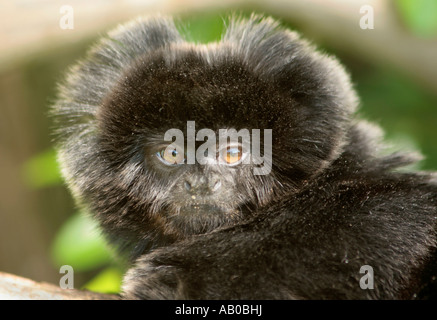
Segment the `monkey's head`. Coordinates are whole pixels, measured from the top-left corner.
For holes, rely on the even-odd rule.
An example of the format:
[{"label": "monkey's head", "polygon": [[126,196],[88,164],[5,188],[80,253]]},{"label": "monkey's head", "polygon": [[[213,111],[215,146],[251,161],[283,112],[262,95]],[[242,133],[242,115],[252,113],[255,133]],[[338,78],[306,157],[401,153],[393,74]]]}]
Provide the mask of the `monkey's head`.
[{"label": "monkey's head", "polygon": [[[335,60],[316,52],[293,32],[280,29],[273,20],[254,17],[248,20],[231,20],[222,40],[208,45],[196,45],[184,41],[171,20],[159,17],[139,20],[118,28],[96,46],[85,60],[72,69],[60,91],[60,98],[52,110],[59,123],[59,158],[64,176],[78,201],[90,209],[113,240],[131,247],[136,245],[136,252],[141,252],[146,246],[169,242],[194,234],[204,233],[248,218],[275,197],[299,190],[302,184],[326,169],[342,152],[351,115],[357,103],[347,75]],[[235,130],[241,137],[233,140],[225,136]]]}]

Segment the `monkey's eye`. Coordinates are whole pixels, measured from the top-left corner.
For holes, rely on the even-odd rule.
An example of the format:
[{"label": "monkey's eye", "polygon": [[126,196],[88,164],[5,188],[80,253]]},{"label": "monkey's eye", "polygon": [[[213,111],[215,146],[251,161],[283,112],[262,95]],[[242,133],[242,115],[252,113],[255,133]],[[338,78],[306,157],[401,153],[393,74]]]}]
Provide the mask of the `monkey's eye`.
[{"label": "monkey's eye", "polygon": [[160,161],[167,165],[176,165],[183,164],[185,161],[185,157],[183,153],[178,151],[177,148],[171,147],[167,147],[156,153],[156,154]]},{"label": "monkey's eye", "polygon": [[220,153],[221,160],[224,161],[225,164],[230,165],[236,165],[240,163],[243,158],[243,154],[242,147],[240,146],[230,146],[228,147],[223,149]]}]

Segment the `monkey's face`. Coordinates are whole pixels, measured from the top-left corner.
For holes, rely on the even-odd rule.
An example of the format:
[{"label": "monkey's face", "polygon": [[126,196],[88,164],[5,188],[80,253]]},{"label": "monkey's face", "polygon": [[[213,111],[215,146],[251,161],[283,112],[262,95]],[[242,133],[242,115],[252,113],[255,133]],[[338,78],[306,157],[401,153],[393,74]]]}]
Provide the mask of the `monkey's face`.
[{"label": "monkey's face", "polygon": [[[261,194],[263,181],[253,175],[251,164],[243,164],[242,159],[250,155],[244,154],[241,145],[230,145],[218,146],[217,151],[208,150],[203,153],[203,161],[197,157],[194,164],[187,164],[189,155],[180,146],[157,144],[145,148],[145,161],[148,174],[152,176],[150,188],[155,196],[152,203],[150,213],[159,215],[167,221],[167,228],[173,228],[183,235],[207,232],[220,226],[227,225],[247,217],[249,210],[245,207],[263,200],[256,197],[267,197],[267,194]],[[198,146],[197,150],[202,147]]]},{"label": "monkey's face", "polygon": [[[179,53],[180,60],[169,62],[161,55],[138,61],[127,74],[108,98],[98,114],[101,155],[115,177],[114,184],[129,189],[117,192],[121,195],[128,193],[130,202],[140,209],[134,218],[147,216],[147,224],[153,219],[165,227],[166,232],[185,236],[209,231],[224,225],[228,225],[245,218],[254,212],[253,208],[265,204],[273,195],[280,183],[272,170],[272,137],[268,138],[268,130],[272,131],[277,125],[273,119],[290,117],[290,113],[278,108],[273,108],[272,104],[286,104],[291,102],[273,90],[271,86],[252,75],[241,65],[234,63],[210,68],[192,52]],[[238,134],[232,137],[233,130]],[[284,153],[283,159],[290,156]]]}]

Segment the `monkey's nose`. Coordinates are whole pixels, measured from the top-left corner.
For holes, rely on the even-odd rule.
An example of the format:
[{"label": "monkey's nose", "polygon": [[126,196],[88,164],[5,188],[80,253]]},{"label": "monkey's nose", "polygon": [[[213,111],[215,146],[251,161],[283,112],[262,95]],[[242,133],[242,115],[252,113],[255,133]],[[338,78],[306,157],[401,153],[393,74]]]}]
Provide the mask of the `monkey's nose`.
[{"label": "monkey's nose", "polygon": [[187,191],[191,191],[192,187],[191,183],[187,181],[185,181],[184,184],[184,186]]},{"label": "monkey's nose", "polygon": [[215,192],[220,189],[221,185],[222,185],[221,181],[219,177],[211,177],[207,179],[204,177],[202,177],[198,179],[194,178],[187,178],[184,182],[184,188],[191,194],[206,194]]},{"label": "monkey's nose", "polygon": [[213,180],[209,182],[208,187],[212,192],[214,192],[218,190],[221,186],[221,180],[218,178],[214,179],[211,179]]}]

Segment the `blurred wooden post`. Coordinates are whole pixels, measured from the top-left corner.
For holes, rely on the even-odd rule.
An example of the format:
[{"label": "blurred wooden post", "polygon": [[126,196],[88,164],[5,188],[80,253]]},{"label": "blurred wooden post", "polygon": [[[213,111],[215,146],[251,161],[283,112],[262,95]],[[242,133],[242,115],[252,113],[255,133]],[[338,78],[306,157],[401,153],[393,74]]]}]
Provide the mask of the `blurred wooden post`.
[{"label": "blurred wooden post", "polygon": [[[423,39],[409,33],[401,24],[392,1],[388,0],[268,0],[196,0],[124,1],[120,0],[101,2],[95,6],[90,6],[88,0],[75,0],[71,7],[74,11],[74,30],[63,30],[59,24],[62,17],[60,10],[62,4],[56,0],[47,0],[40,4],[4,1],[0,6],[0,40],[0,71],[13,63],[18,63],[21,58],[28,58],[39,51],[69,43],[73,43],[90,35],[102,32],[115,24],[131,19],[141,14],[151,14],[159,12],[165,14],[199,13],[203,11],[220,10],[236,10],[253,8],[260,12],[274,15],[299,24],[307,31],[326,40],[331,45],[361,57],[361,59],[391,65],[408,73],[415,79],[433,91],[437,89],[436,77],[437,73],[437,42],[433,39]],[[359,23],[363,15],[359,10],[364,6],[372,6],[375,14],[375,30],[361,30]]]}]

